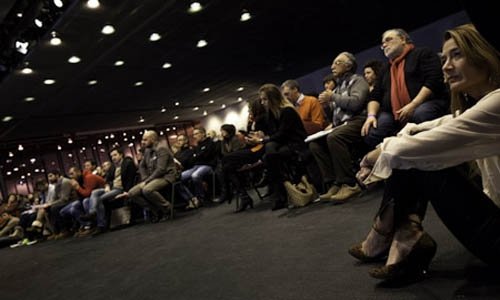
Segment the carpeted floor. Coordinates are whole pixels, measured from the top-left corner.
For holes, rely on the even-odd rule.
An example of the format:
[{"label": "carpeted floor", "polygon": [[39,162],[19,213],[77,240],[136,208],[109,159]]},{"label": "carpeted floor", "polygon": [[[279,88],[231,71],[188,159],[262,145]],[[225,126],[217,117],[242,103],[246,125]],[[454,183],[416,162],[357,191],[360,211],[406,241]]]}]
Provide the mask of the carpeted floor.
[{"label": "carpeted floor", "polygon": [[431,208],[424,224],[425,228],[438,242],[438,250],[427,279],[416,283],[400,286],[385,286],[368,276],[367,271],[376,265],[360,265],[347,254],[348,247],[363,238],[369,229],[374,214],[378,207],[382,191],[378,189],[342,205],[314,204],[300,209],[271,212],[269,202],[257,203],[255,208],[240,214],[233,214],[234,206],[225,204],[177,214],[176,220],[155,224],[138,225],[94,237],[48,242],[13,249],[7,248],[0,249],[0,300],[21,299],[262,299],[500,299],[500,280],[492,271],[466,251],[445,228]]}]

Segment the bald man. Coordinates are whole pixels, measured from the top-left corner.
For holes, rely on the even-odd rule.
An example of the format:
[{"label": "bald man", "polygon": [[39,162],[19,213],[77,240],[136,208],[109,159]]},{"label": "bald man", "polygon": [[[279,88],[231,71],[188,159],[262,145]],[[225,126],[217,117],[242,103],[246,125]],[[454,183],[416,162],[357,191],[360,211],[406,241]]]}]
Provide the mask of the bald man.
[{"label": "bald man", "polygon": [[170,209],[170,203],[158,192],[164,189],[169,185],[176,181],[178,176],[172,153],[167,147],[159,145],[159,136],[155,131],[147,130],[143,135],[141,146],[144,151],[144,155],[139,165],[139,171],[142,181],[129,190],[128,195],[132,201],[143,207],[149,207],[154,218],[151,221],[161,220],[163,216],[167,216]]}]

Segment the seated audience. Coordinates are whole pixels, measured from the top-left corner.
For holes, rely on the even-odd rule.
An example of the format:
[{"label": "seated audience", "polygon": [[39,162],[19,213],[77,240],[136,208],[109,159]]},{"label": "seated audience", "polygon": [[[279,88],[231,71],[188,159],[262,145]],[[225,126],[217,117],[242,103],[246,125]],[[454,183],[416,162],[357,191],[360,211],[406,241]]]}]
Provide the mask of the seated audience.
[{"label": "seated audience", "polygon": [[381,77],[383,70],[384,66],[383,62],[376,60],[369,60],[363,67],[363,75],[369,86],[369,91],[372,92],[379,77],[380,78]]}]

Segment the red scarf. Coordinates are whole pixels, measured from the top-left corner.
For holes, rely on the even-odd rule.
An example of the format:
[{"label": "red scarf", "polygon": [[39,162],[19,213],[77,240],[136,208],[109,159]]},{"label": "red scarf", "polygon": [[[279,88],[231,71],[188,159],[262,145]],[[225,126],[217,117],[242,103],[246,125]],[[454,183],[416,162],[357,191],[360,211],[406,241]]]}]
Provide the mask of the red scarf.
[{"label": "red scarf", "polygon": [[411,100],[405,80],[404,65],[405,67],[405,58],[408,53],[414,48],[414,44],[406,44],[404,48],[403,52],[397,57],[393,60],[390,60],[391,68],[390,66],[391,84],[391,101],[392,111],[395,118],[397,118],[397,111],[409,103]]}]

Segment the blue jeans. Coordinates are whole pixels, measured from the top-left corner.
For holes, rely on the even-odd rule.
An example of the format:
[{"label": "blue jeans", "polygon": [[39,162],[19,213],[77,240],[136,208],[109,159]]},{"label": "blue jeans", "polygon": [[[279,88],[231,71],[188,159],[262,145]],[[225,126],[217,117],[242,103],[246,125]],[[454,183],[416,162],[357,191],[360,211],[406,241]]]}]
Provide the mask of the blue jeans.
[{"label": "blue jeans", "polygon": [[80,220],[80,216],[83,212],[83,208],[82,204],[80,200],[76,200],[72,202],[71,202],[62,208],[59,213],[62,218],[66,218],[67,219],[72,218],[78,222],[79,222],[81,226],[88,225],[81,222],[83,221]]},{"label": "blue jeans", "polygon": [[185,184],[190,180],[192,180],[195,191],[194,192],[195,196],[202,202],[205,198],[205,191],[203,187],[203,179],[208,175],[213,173],[212,167],[205,165],[197,165],[192,168],[184,171],[181,174],[181,181]]},{"label": "blue jeans", "polygon": [[[369,132],[365,139],[366,144],[371,148],[375,148],[378,144],[382,142],[384,138],[395,135],[398,131],[402,129],[402,124],[395,120],[392,112],[380,112],[377,118],[377,128],[370,128]],[[423,103],[417,107],[408,122],[416,124],[435,119],[448,113],[448,102],[443,100],[431,100]]]},{"label": "blue jeans", "polygon": [[96,189],[92,191],[91,196],[83,200],[83,206],[85,210],[88,214],[96,213],[97,225],[98,227],[105,228],[107,223],[104,202],[111,201],[118,195],[122,193],[124,189],[118,189],[120,188],[110,190],[106,193],[104,188],[99,188],[101,189]]}]

